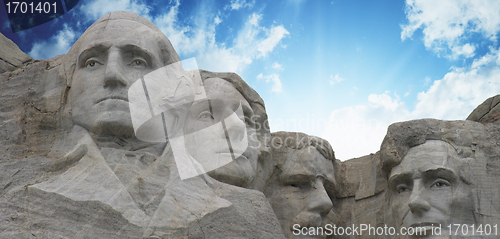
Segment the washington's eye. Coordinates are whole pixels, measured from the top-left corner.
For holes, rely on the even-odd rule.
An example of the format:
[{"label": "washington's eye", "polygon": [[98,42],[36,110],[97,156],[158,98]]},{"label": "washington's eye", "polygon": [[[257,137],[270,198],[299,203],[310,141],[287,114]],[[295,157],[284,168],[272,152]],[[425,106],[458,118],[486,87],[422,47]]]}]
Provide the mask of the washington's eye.
[{"label": "washington's eye", "polygon": [[94,67],[98,64],[100,64],[99,62],[93,59],[90,59],[85,62],[85,67]]},{"label": "washington's eye", "polygon": [[137,66],[148,66],[148,64],[146,63],[147,62],[141,59],[135,59],[128,65]]},{"label": "washington's eye", "polygon": [[208,111],[204,111],[200,113],[197,119],[199,120],[206,121],[211,120],[209,121],[214,120],[214,118],[212,114]]},{"label": "washington's eye", "polygon": [[451,186],[451,184],[446,180],[441,178],[436,180],[432,183],[431,187],[434,188],[442,188]]}]

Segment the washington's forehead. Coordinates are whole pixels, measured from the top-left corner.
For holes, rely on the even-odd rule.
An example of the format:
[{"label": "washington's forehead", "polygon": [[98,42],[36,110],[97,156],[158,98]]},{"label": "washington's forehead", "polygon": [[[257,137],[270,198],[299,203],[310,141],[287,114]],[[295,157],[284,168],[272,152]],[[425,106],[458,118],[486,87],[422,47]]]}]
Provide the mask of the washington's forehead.
[{"label": "washington's forehead", "polygon": [[124,22],[114,23],[114,25],[112,20],[108,25],[101,23],[95,26],[89,31],[88,31],[79,39],[82,43],[80,51],[82,51],[88,48],[99,44],[112,46],[113,45],[121,45],[130,44],[137,45],[143,48],[157,48],[157,44],[153,41],[157,41],[157,34],[150,28],[140,23],[132,21],[126,20],[129,24],[125,24]]},{"label": "washington's forehead", "polygon": [[118,19],[116,20],[102,21],[90,27],[86,32],[86,33],[99,32],[117,30],[126,30],[142,28],[146,28],[152,31],[155,31],[148,26],[140,22],[127,19]]}]

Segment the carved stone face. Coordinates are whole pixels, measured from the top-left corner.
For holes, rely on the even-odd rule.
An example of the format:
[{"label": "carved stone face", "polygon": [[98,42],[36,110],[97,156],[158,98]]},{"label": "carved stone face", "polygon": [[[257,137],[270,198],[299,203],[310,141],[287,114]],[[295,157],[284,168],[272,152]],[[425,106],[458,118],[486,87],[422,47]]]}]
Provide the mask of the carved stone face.
[{"label": "carved stone face", "polygon": [[159,53],[160,49],[158,45],[157,32],[138,22],[127,20],[109,21],[95,25],[83,36],[81,47],[72,80],[72,85],[68,97],[71,108],[73,122],[98,135],[113,135],[127,137],[132,137],[134,132],[131,121],[127,92],[131,84],[144,75],[160,67]]},{"label": "carved stone face", "polygon": [[[185,143],[187,151],[192,157],[202,164],[209,175],[220,181],[234,185],[244,187],[248,187],[255,177],[259,151],[255,128],[255,126],[252,122],[253,111],[246,99],[242,96],[230,82],[220,78],[212,78],[205,80],[204,85],[207,97],[210,101],[195,102],[192,106],[188,114],[184,128],[185,138]],[[228,162],[229,163],[221,167],[218,166]],[[236,155],[233,162],[232,154]]]},{"label": "carved stone face", "polygon": [[273,177],[265,192],[287,238],[293,237],[293,224],[298,224],[302,227],[310,227],[323,226],[326,222],[326,217],[333,205],[331,200],[325,188],[325,185],[334,183],[334,172],[333,163],[320,154],[314,147],[310,146],[301,150],[287,158],[282,167],[281,173],[277,177]]},{"label": "carved stone face", "polygon": [[458,175],[459,161],[458,156],[454,148],[449,144],[445,142],[436,140],[430,140],[423,144],[410,149],[400,164],[392,169],[389,180],[389,186],[391,190],[391,206],[398,225],[406,227],[425,227],[427,231],[425,235],[431,235],[430,229],[433,225],[437,227],[440,223],[443,230],[450,224],[455,223],[469,223],[473,222],[474,216],[472,215],[473,209],[472,195],[469,186],[462,181]]}]

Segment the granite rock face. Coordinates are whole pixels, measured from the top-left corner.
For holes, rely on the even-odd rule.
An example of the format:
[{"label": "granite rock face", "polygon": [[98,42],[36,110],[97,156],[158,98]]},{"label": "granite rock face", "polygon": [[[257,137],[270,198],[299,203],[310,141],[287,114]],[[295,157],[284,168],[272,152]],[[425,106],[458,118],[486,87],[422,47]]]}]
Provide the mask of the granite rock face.
[{"label": "granite rock face", "polygon": [[294,225],[300,225],[300,227],[322,227],[331,222],[327,216],[333,207],[332,199],[336,198],[336,177],[335,168],[337,164],[333,150],[327,141],[318,137],[310,136],[302,133],[292,132],[277,132],[272,134],[271,141],[271,147],[273,156],[272,160],[266,163],[266,168],[273,169],[271,176],[267,181],[266,185],[263,191],[266,196],[269,200],[287,238],[293,238]]},{"label": "granite rock face", "polygon": [[[483,225],[494,226],[500,222],[500,205],[497,199],[500,194],[498,186],[500,157],[499,136],[499,127],[495,124],[484,125],[476,122],[466,121],[447,121],[432,119],[423,119],[391,124],[379,152],[359,158],[344,161],[340,167],[340,180],[337,188],[343,191],[337,199],[338,206],[332,216],[332,220],[337,226],[368,225],[375,227],[393,226],[398,233],[401,228],[424,222],[442,224],[443,230],[448,224]],[[389,235],[367,236],[345,236],[340,238],[396,238]],[[497,238],[497,235],[482,235],[478,237],[476,238]],[[442,236],[450,238],[444,229]],[[475,237],[469,234],[459,236]]]},{"label": "granite rock face", "polygon": [[[180,60],[167,38],[152,23],[134,13],[116,12],[105,16],[92,25],[66,54],[46,60],[32,60],[8,39],[0,37],[0,238],[294,238],[293,225],[309,228],[325,227],[328,223],[343,228],[365,225],[373,227],[391,226],[397,228],[419,225],[429,230],[429,225],[457,223],[468,225],[500,225],[500,124],[500,96],[494,96],[476,108],[465,121],[449,121],[425,119],[396,123],[390,126],[379,152],[342,162],[335,158],[333,148],[324,139],[296,132],[270,132],[264,102],[256,92],[235,73],[218,73],[200,70],[186,72],[187,79],[174,79],[175,86],[158,100],[175,107],[161,116],[179,119],[154,129],[165,138],[172,131],[185,133],[182,139],[173,138],[157,141],[146,141],[137,139],[128,105],[127,90],[135,83],[142,83],[140,89],[147,89],[148,79],[159,70]],[[386,234],[371,236],[366,233],[359,235],[307,235],[306,238],[403,238]],[[178,158],[183,152],[196,173],[187,179],[182,177]],[[222,159],[229,163],[203,171],[210,161]],[[231,150],[218,158],[216,147]],[[118,41],[100,41],[103,34]],[[146,115],[155,110],[147,106],[143,109]],[[480,238],[499,238],[481,234]]]},{"label": "granite rock face", "polygon": [[[269,203],[262,192],[217,181],[206,174],[184,180],[180,180],[171,145],[167,142],[154,143],[141,141],[126,134],[131,131],[130,113],[123,114],[115,109],[126,105],[123,97],[132,81],[142,77],[138,72],[151,71],[179,60],[168,39],[149,21],[133,13],[115,12],[105,16],[92,25],[75,44],[68,54],[51,59],[30,62],[24,67],[0,75],[0,104],[1,112],[0,145],[2,152],[0,162],[0,238],[279,238],[283,237],[279,223]],[[106,31],[109,37],[120,38],[131,43],[123,45],[114,45],[109,48],[89,49],[87,44],[100,45],[95,41],[104,40],[94,35]],[[133,35],[119,34],[131,27],[140,32],[149,30],[149,44],[142,46],[134,45]],[[130,55],[137,56],[121,68],[114,68]],[[204,72],[215,77],[240,78],[233,75]],[[140,51],[140,47],[152,47],[149,51],[153,56]],[[117,53],[129,51],[134,54],[119,55],[118,59],[111,58]],[[253,110],[266,117],[263,102],[261,111]],[[256,161],[250,173],[255,173],[258,167]],[[103,128],[110,118],[114,123]],[[106,96],[104,103],[96,100]],[[104,119],[99,117],[103,112],[107,115]],[[106,73],[98,73],[100,66]]]},{"label": "granite rock face", "polygon": [[2,34],[0,32],[0,46],[3,46],[0,49],[0,74],[6,72],[14,71],[34,59],[32,58],[20,50],[18,46],[13,42]]},{"label": "granite rock face", "polygon": [[496,96],[491,97],[486,100],[475,109],[471,113],[467,118],[467,120],[469,120],[479,122],[484,124],[497,122],[500,118],[500,95],[496,95]]}]

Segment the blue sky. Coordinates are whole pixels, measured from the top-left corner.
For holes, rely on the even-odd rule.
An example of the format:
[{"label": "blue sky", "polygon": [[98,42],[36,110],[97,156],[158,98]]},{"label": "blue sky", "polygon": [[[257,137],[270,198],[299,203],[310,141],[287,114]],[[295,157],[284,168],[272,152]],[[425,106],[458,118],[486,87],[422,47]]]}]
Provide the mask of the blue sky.
[{"label": "blue sky", "polygon": [[395,122],[423,118],[434,118],[450,120],[463,120],[478,105],[488,98],[500,92],[500,64],[498,38],[500,31],[500,1],[448,0],[367,1],[355,0],[317,1],[307,0],[259,1],[253,0],[201,1],[81,0],[79,4],[70,12],[55,20],[25,31],[13,34],[6,18],[5,9],[0,9],[1,32],[19,45],[21,49],[36,59],[42,59],[65,53],[89,25],[107,12],[121,10],[134,11],[151,20],[165,33],[182,59],[195,57],[200,68],[215,71],[231,71],[239,73],[264,99],[270,120],[271,131],[298,131],[326,138],[332,145],[338,158],[342,160],[374,153],[379,149],[388,125]]}]

